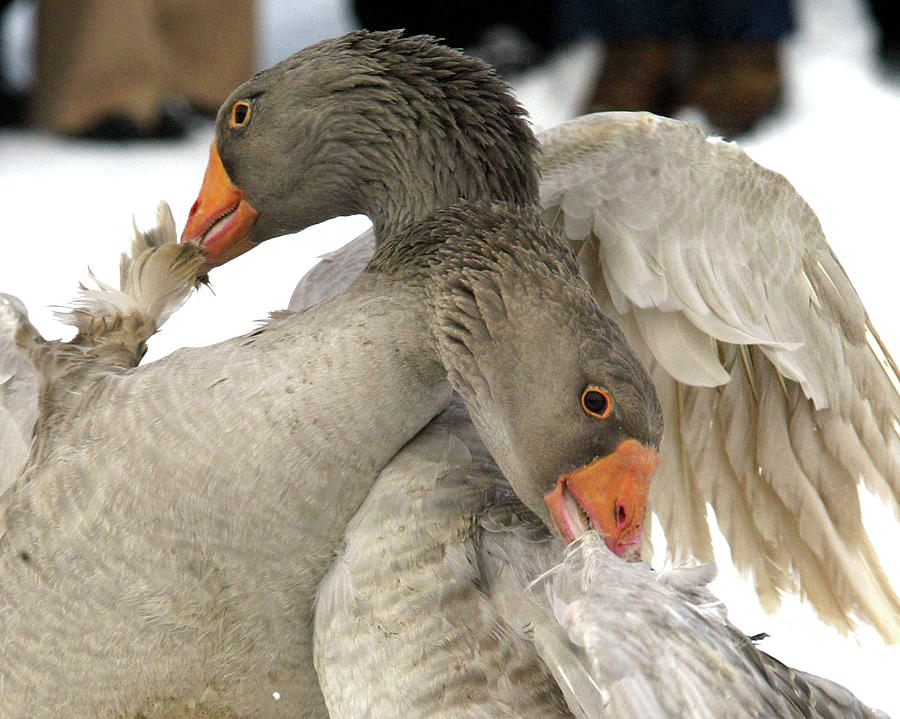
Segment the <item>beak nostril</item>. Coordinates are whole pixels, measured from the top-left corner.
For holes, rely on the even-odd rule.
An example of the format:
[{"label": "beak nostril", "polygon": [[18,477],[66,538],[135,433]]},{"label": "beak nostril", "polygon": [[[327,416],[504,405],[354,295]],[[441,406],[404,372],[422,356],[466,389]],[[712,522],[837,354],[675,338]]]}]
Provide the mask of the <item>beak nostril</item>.
[{"label": "beak nostril", "polygon": [[193,204],[190,209],[189,213],[189,217],[193,216],[197,211],[199,207],[200,201],[199,197]]},{"label": "beak nostril", "polygon": [[627,522],[627,512],[624,504],[620,502],[616,503],[615,513],[616,525],[619,530],[623,529]]}]

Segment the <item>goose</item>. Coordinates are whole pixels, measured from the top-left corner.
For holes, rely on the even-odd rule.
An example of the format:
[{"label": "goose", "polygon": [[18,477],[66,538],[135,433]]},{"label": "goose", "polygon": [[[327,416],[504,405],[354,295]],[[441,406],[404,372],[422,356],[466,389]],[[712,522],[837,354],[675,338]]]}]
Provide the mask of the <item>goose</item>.
[{"label": "goose", "polygon": [[[581,523],[581,510],[592,516],[612,550],[627,555],[640,539],[648,484],[661,434],[661,414],[650,379],[635,360],[617,327],[600,312],[568,249],[543,226],[534,208],[467,202],[444,210],[386,241],[351,289],[303,313],[283,313],[248,335],[205,348],[186,348],[142,367],[97,367],[69,385],[68,406],[46,439],[37,443],[20,474],[3,496],[0,530],[0,607],[5,629],[0,654],[0,715],[39,717],[327,716],[313,668],[312,637],[314,593],[342,539],[344,528],[387,463],[459,394],[485,444],[524,503],[548,525],[555,520],[543,496],[551,489],[562,498],[555,512],[564,524]],[[535,351],[538,337],[568,348],[564,360]]]},{"label": "goose", "polygon": [[872,624],[889,641],[900,641],[900,603],[863,528],[856,486],[861,483],[897,510],[900,496],[897,371],[811,210],[785,178],[754,163],[735,145],[706,137],[691,125],[641,112],[588,115],[541,134],[539,153],[520,106],[486,65],[425,37],[405,37],[402,33],[358,31],[307,47],[237,87],[220,109],[203,183],[181,238],[204,248],[212,265],[227,262],[262,242],[338,215],[366,214],[373,229],[311,271],[320,280],[299,286],[291,307],[297,310],[343,289],[377,246],[398,229],[459,198],[489,198],[520,205],[540,202],[546,220],[569,240],[602,308],[616,321],[653,378],[668,426],[650,499],[673,558],[713,559],[706,506],[711,505],[738,568],[751,575],[764,608],[775,610],[783,592],[800,590],[824,620],[849,633],[858,619]]},{"label": "goose", "polygon": [[[648,719],[761,717],[887,717],[869,708],[844,688],[818,676],[794,670],[761,651],[728,621],[724,607],[705,587],[715,573],[713,564],[655,575],[644,565],[639,570],[597,549],[597,533],[555,524],[563,538],[578,536],[562,566],[557,564],[565,546],[518,498],[493,461],[458,397],[383,468],[368,496],[347,527],[340,552],[317,590],[314,632],[316,670],[330,719],[499,716],[548,718],[641,716]],[[303,297],[315,297],[330,275],[313,273],[297,286]],[[543,601],[529,601],[530,581],[540,575],[547,591]]]},{"label": "goose", "polygon": [[347,528],[342,548],[318,590],[315,623],[315,664],[331,719],[445,717],[591,718],[637,716],[647,719],[734,719],[756,717],[887,717],[865,706],[847,690],[822,678],[789,668],[758,649],[754,643],[728,622],[725,609],[706,586],[715,573],[714,565],[673,568],[656,574],[647,565],[626,562],[609,551],[595,531],[587,531],[567,546],[517,498],[474,429],[461,402],[455,401],[410,442],[384,469]]}]

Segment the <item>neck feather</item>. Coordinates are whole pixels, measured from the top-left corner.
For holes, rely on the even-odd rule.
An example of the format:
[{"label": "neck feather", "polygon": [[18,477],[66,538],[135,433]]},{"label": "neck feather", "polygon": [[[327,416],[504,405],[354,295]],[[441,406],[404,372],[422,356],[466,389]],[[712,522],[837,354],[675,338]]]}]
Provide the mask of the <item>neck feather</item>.
[{"label": "neck feather", "polygon": [[380,130],[366,134],[382,138],[381,142],[367,143],[360,149],[360,206],[373,221],[378,239],[388,237],[459,199],[499,201],[520,206],[538,201],[537,142],[527,123],[525,112],[508,88],[484,62],[442,46],[429,37],[402,37],[399,32],[360,33],[348,35],[348,42],[378,64],[381,73],[392,81],[363,83],[358,87],[366,101],[362,120]]},{"label": "neck feather", "polygon": [[511,306],[517,298],[541,305],[569,302],[578,307],[590,299],[578,295],[585,292],[572,251],[542,224],[536,210],[497,203],[459,201],[447,208],[433,213],[423,222],[384,241],[377,249],[367,271],[397,276],[406,286],[419,288],[430,313],[429,321],[436,357],[444,366],[455,389],[471,399],[462,384],[479,381],[484,355],[499,327],[521,322],[539,322],[539,317],[519,317],[518,308]]}]

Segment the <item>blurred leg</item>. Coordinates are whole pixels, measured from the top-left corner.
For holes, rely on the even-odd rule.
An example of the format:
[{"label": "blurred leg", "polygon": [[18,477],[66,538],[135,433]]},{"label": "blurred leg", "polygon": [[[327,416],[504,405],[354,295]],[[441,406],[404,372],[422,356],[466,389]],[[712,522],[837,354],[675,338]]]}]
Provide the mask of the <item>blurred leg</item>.
[{"label": "blurred leg", "polygon": [[784,91],[779,52],[779,41],[791,33],[795,26],[789,0],[695,0],[690,6],[690,19],[697,44],[697,55],[694,75],[684,99],[685,103],[699,106],[718,129],[731,136],[749,131],[779,104]]},{"label": "blurred leg", "polygon": [[255,69],[255,21],[253,0],[160,0],[159,35],[163,43],[168,60],[165,71],[167,89],[185,97],[196,107],[207,114],[214,114],[219,106],[236,86],[249,78]]},{"label": "blurred leg", "polygon": [[[0,127],[23,124],[25,117],[25,94],[21,91],[15,90],[8,85],[7,80],[0,70]],[[12,0],[0,0],[0,24],[5,20],[4,16],[6,8]],[[0,53],[3,49],[3,41],[2,34],[0,34]]]},{"label": "blurred leg", "polygon": [[164,90],[161,70],[166,60],[157,39],[152,2],[148,0],[41,0],[38,4],[37,51],[37,74],[32,119],[37,126],[67,134],[76,134],[107,116],[122,115],[130,117],[140,126],[149,125],[155,120]]},{"label": "blurred leg", "polygon": [[420,0],[353,0],[353,10],[362,27],[371,30],[405,29],[408,34],[428,34],[436,36],[452,47],[464,48],[476,44],[483,32],[493,21],[494,4],[475,0],[447,0],[436,2],[424,2]]},{"label": "blurred leg", "polygon": [[649,37],[670,39],[681,32],[680,21],[682,14],[680,10],[681,0],[643,0],[639,2],[632,0],[556,0],[556,8],[558,32],[565,41],[570,41],[584,35],[596,36],[604,41],[617,40],[629,40]]},{"label": "blurred leg", "polygon": [[882,60],[890,67],[900,70],[900,22],[898,16],[896,0],[868,0],[868,4],[871,14],[877,25],[878,33],[878,52]]},{"label": "blurred leg", "polygon": [[776,41],[790,34],[795,29],[795,25],[790,0],[693,0],[684,4],[688,13],[692,34],[700,40],[768,41]]},{"label": "blurred leg", "polygon": [[679,18],[679,0],[649,0],[639,3],[632,0],[602,0],[591,3],[562,0],[561,10],[561,25],[568,34],[574,33],[576,28],[598,36],[604,41],[605,55],[603,66],[587,108],[589,112],[615,110],[647,110],[662,114],[669,112],[672,92],[672,67],[674,56],[674,41],[680,33]]},{"label": "blurred leg", "polygon": [[353,11],[361,26],[370,30],[404,29],[408,35],[429,34],[437,37],[449,46],[461,48],[487,61],[504,74],[521,70],[535,63],[553,46],[555,39],[553,28],[553,0],[532,0],[524,4],[519,0],[445,0],[441,2],[423,2],[419,0],[353,0]]}]

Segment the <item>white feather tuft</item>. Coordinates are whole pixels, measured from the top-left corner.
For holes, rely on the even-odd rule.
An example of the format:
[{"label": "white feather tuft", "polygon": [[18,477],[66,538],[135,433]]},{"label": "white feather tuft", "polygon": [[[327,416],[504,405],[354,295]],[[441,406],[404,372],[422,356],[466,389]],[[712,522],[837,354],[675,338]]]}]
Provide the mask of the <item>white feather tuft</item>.
[{"label": "white feather tuft", "polygon": [[156,226],[146,231],[139,230],[136,225],[130,253],[123,253],[120,263],[120,287],[117,289],[99,280],[93,273],[89,273],[95,287],[81,286],[81,293],[74,301],[70,309],[56,314],[60,319],[75,326],[83,337],[94,341],[117,330],[128,332],[144,341],[151,335],[181,306],[204,273],[205,261],[202,251],[192,245],[178,244],[174,219],[167,203],[161,202],[158,208]]}]

